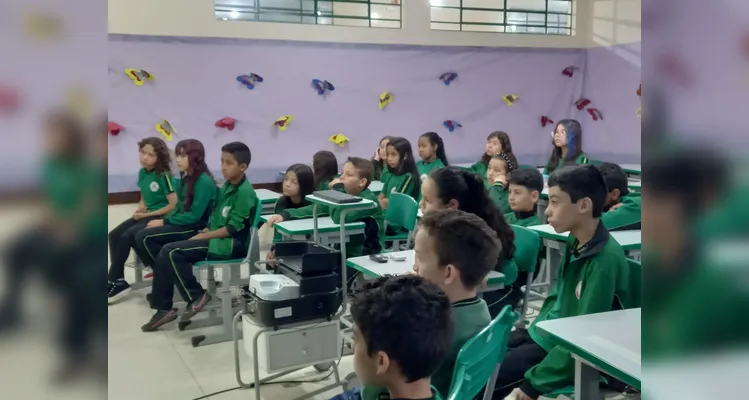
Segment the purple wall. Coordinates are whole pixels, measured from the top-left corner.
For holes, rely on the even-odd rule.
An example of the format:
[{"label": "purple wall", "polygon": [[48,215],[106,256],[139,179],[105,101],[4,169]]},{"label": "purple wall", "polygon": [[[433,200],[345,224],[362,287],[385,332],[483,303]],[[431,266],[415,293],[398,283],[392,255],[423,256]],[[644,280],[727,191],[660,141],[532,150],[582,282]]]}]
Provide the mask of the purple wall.
[{"label": "purple wall", "polygon": [[603,115],[603,120],[594,121],[587,111],[575,111],[572,117],[582,121],[584,134],[584,150],[595,159],[626,163],[639,163],[641,147],[641,120],[635,112],[640,106],[640,98],[636,92],[640,84],[640,42],[632,44],[586,49],[586,64],[583,91],[584,96],[592,101],[591,106],[599,109]]},{"label": "purple wall", "polygon": [[[220,146],[236,139],[246,142],[254,152],[249,175],[251,182],[268,182],[276,179],[279,171],[296,162],[310,162],[313,152],[324,149],[335,151],[341,160],[350,155],[370,157],[382,135],[399,135],[414,140],[424,131],[437,131],[444,137],[449,158],[453,163],[474,162],[483,151],[485,138],[492,130],[504,130],[511,134],[515,151],[523,163],[535,164],[546,160],[551,146],[548,134],[552,128],[540,126],[540,117],[545,114],[555,120],[568,116],[573,108],[572,104],[582,91],[583,74],[576,74],[571,80],[560,73],[568,65],[581,65],[585,59],[585,50],[458,48],[324,44],[267,41],[159,39],[127,37],[110,37],[110,119],[126,127],[126,131],[109,140],[109,192],[136,190],[135,179],[139,168],[136,142],[144,137],[155,135],[154,125],[162,119],[171,120],[178,132],[171,147],[180,139],[197,138],[206,146],[210,166],[218,174]],[[155,76],[155,82],[137,88],[124,73],[124,68],[144,68]],[[319,97],[309,84],[312,78],[328,79],[337,89],[326,98]],[[265,78],[252,92],[235,82],[236,75],[256,72]],[[233,133],[214,127],[215,120],[225,116],[235,117],[240,121]],[[295,119],[286,132],[276,132],[272,126],[274,119],[285,114],[295,115]],[[327,141],[330,135],[341,132],[352,139],[348,146],[341,148]],[[378,97],[382,91],[392,91],[394,102],[384,111],[378,109]],[[437,77],[447,71],[457,71],[460,77],[448,88]],[[451,134],[441,124],[446,119],[458,120],[465,127]],[[502,100],[502,95],[516,93],[521,99],[509,108]]]}]

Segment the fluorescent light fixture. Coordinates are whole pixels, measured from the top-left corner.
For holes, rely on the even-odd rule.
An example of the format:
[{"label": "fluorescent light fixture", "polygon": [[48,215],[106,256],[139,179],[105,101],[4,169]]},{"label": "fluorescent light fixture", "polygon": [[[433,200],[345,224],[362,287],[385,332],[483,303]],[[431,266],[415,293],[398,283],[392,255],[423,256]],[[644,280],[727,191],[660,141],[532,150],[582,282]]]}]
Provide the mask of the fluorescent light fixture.
[{"label": "fluorescent light fixture", "polygon": [[225,21],[229,19],[225,17],[221,19]]},{"label": "fluorescent light fixture", "polygon": [[379,13],[373,12],[372,11],[370,19],[371,18],[372,19],[379,19],[380,17]]},{"label": "fluorescent light fixture", "polygon": [[517,28],[516,25],[510,25],[510,30],[512,31],[516,31]]},{"label": "fluorescent light fixture", "polygon": [[240,13],[236,11],[231,11],[230,14],[229,14],[232,19],[236,19],[240,17]]},{"label": "fluorescent light fixture", "polygon": [[321,11],[317,11],[317,15],[319,16],[323,14],[322,13]]}]

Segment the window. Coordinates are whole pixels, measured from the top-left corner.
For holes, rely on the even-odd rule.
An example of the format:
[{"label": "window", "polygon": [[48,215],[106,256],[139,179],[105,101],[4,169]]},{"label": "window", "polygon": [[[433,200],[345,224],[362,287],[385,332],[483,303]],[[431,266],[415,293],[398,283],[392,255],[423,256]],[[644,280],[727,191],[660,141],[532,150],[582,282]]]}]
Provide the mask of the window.
[{"label": "window", "polygon": [[268,22],[278,22],[325,25],[334,25],[388,28],[401,28],[401,0],[249,0],[216,0],[215,7],[215,15],[217,19]]},{"label": "window", "polygon": [[571,35],[572,19],[572,0],[430,0],[431,10],[431,29],[438,30],[519,33]]}]

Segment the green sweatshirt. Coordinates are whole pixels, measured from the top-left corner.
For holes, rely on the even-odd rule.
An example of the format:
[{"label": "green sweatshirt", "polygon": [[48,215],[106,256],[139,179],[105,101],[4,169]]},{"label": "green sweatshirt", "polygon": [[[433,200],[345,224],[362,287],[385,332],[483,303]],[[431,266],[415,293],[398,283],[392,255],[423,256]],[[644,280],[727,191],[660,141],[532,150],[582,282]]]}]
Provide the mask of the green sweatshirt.
[{"label": "green sweatshirt", "polygon": [[601,220],[606,228],[611,231],[617,230],[636,229],[641,229],[641,195],[637,192],[630,191],[627,195],[621,197],[619,201],[622,205],[614,210],[603,213]]},{"label": "green sweatshirt", "polygon": [[498,208],[501,214],[506,214],[512,212],[512,210],[509,204],[509,195],[503,183],[497,180],[494,184],[488,187],[489,195]]},{"label": "green sweatshirt", "polygon": [[189,210],[184,210],[184,204],[187,194],[187,185],[183,180],[180,186],[178,194],[178,203],[174,210],[166,217],[165,222],[174,225],[188,226],[197,225],[201,225],[206,222],[204,219],[209,209],[216,198],[218,191],[212,178],[208,174],[204,173],[195,181],[193,201]]},{"label": "green sweatshirt", "polygon": [[42,168],[42,175],[41,179],[43,183],[42,189],[51,210],[55,212],[58,216],[65,217],[69,215],[74,215],[77,213],[89,191],[92,180],[90,172],[90,165],[81,159],[68,159],[61,157],[47,159]]},{"label": "green sweatshirt", "polygon": [[391,174],[387,181],[383,181],[382,193],[387,199],[391,193],[401,193],[406,194],[418,199],[418,193],[416,193],[416,185],[413,180],[412,175],[408,173],[406,173],[399,175]]},{"label": "green sweatshirt", "polygon": [[[452,380],[456,360],[459,352],[464,344],[492,322],[487,305],[483,299],[475,298],[459,301],[453,304],[452,315],[454,327],[453,337],[450,350],[443,362],[431,378],[431,384],[443,398],[447,399]],[[366,386],[361,389],[361,400],[372,400],[389,399],[386,389],[372,386]]]},{"label": "green sweatshirt", "polygon": [[537,225],[541,225],[542,221],[535,210],[520,212],[513,212],[507,213],[503,216],[507,222],[512,225],[516,225],[526,227]]},{"label": "green sweatshirt", "polygon": [[[313,204],[306,200],[307,199],[302,199],[301,204],[293,204],[290,199],[284,196],[284,197],[279,198],[275,205],[274,214],[278,214],[283,215],[284,212],[288,210],[295,210],[308,209],[307,212],[312,213]],[[283,235],[275,229],[274,231],[273,243],[275,244],[283,239]],[[327,184],[328,183],[321,183],[320,187],[322,188],[325,184],[326,189],[319,189],[322,190],[327,190]]]},{"label": "green sweatshirt", "polygon": [[545,349],[548,353],[540,363],[526,371],[525,379],[520,388],[525,393],[534,398],[538,396],[573,384],[575,371],[574,362],[569,352],[558,346],[554,346],[550,338],[536,327],[539,322],[555,319],[637,307],[641,305],[640,292],[641,278],[639,272],[630,270],[623,249],[610,235],[603,224],[599,223],[596,232],[590,242],[580,248],[576,239],[570,234],[560,265],[557,280],[549,295],[544,301],[539,315],[529,327],[528,332],[535,342]]},{"label": "green sweatshirt", "polygon": [[474,172],[478,174],[482,177],[485,187],[488,187],[489,185],[486,175],[487,175],[488,165],[488,163],[484,163],[483,161],[479,160],[470,167],[469,170]]},{"label": "green sweatshirt", "polygon": [[[375,202],[376,207],[364,210],[349,211],[346,214],[345,222],[341,222],[341,207],[328,207],[319,203],[317,215],[320,216],[330,215],[332,220],[337,223],[342,223],[365,222],[369,218],[373,219],[377,232],[366,228],[364,234],[353,235],[350,239],[346,246],[346,256],[347,258],[360,256],[370,252],[369,248],[374,246],[374,242],[378,242],[380,247],[384,247],[385,230],[384,227],[384,213],[375,194],[370,189],[366,189],[357,196]],[[312,218],[313,205],[300,208],[284,210],[281,214],[285,220]]]},{"label": "green sweatshirt", "polygon": [[246,254],[248,243],[249,234],[251,230],[256,207],[260,206],[254,189],[245,176],[236,186],[227,180],[219,190],[218,198],[209,222],[209,227],[211,231],[226,227],[231,237],[210,239],[208,253],[217,258],[231,258]]},{"label": "green sweatshirt", "polygon": [[585,153],[581,153],[573,160],[565,160],[561,157],[557,165],[553,170],[549,171],[548,168],[548,164],[544,169],[543,175],[548,175],[555,170],[561,168],[565,166],[571,166],[576,165],[589,164],[590,160]]},{"label": "green sweatshirt", "polygon": [[171,193],[174,193],[176,188],[174,178],[167,173],[161,174],[157,174],[154,170],[148,171],[143,167],[139,172],[138,185],[140,189],[142,198],[148,212],[155,211],[169,205],[166,196]]},{"label": "green sweatshirt", "polygon": [[445,166],[441,159],[437,158],[429,162],[425,162],[422,160],[417,161],[417,170],[422,183],[433,170],[445,167]]}]

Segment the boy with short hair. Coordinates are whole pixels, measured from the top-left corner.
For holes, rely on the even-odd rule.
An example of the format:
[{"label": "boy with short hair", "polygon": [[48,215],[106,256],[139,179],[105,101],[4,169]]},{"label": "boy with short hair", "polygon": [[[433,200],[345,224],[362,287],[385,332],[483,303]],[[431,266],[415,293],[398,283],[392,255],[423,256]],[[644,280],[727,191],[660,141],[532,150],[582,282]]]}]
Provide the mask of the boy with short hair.
[{"label": "boy with short hair", "polygon": [[608,192],[601,220],[606,228],[611,231],[616,230],[637,229],[641,229],[641,200],[640,193],[628,190],[628,179],[626,173],[619,165],[605,162],[597,166],[603,176],[607,186]]},{"label": "boy with short hair", "polygon": [[541,218],[537,215],[536,204],[543,190],[544,182],[542,174],[536,168],[521,168],[511,172],[508,179],[509,189],[509,202],[512,212],[504,215],[505,219],[509,224],[527,227],[542,224]]},{"label": "boy with short hair", "polygon": [[450,349],[453,329],[450,300],[436,285],[421,277],[412,275],[382,277],[364,282],[362,286],[351,295],[351,314],[353,319],[354,343],[354,370],[364,385],[384,387],[390,399],[435,399],[429,379]]},{"label": "boy with short hair", "polygon": [[255,191],[247,179],[245,173],[251,161],[251,151],[245,143],[233,142],[222,146],[221,171],[226,181],[219,191],[217,201],[211,214],[208,227],[188,240],[170,243],[163,247],[156,258],[150,305],[156,312],[149,322],[141,327],[144,332],[153,331],[177,318],[177,309],[172,307],[173,292],[175,284],[187,304],[180,321],[187,321],[203,309],[211,299],[194,276],[192,269],[193,263],[210,259],[215,260],[241,258],[246,256],[253,217],[256,209],[259,205]]},{"label": "boy with short hair", "polygon": [[556,232],[570,232],[564,254],[560,263],[557,281],[545,301],[538,316],[527,330],[516,330],[511,333],[506,354],[498,376],[494,398],[502,399],[512,391],[517,400],[537,399],[540,395],[572,385],[574,381],[574,361],[566,351],[556,346],[538,330],[536,325],[543,321],[636,307],[640,306],[639,275],[630,270],[622,248],[610,235],[600,220],[607,193],[606,184],[597,167],[590,165],[563,167],[553,173],[549,180],[549,205],[546,211],[547,220]]}]

